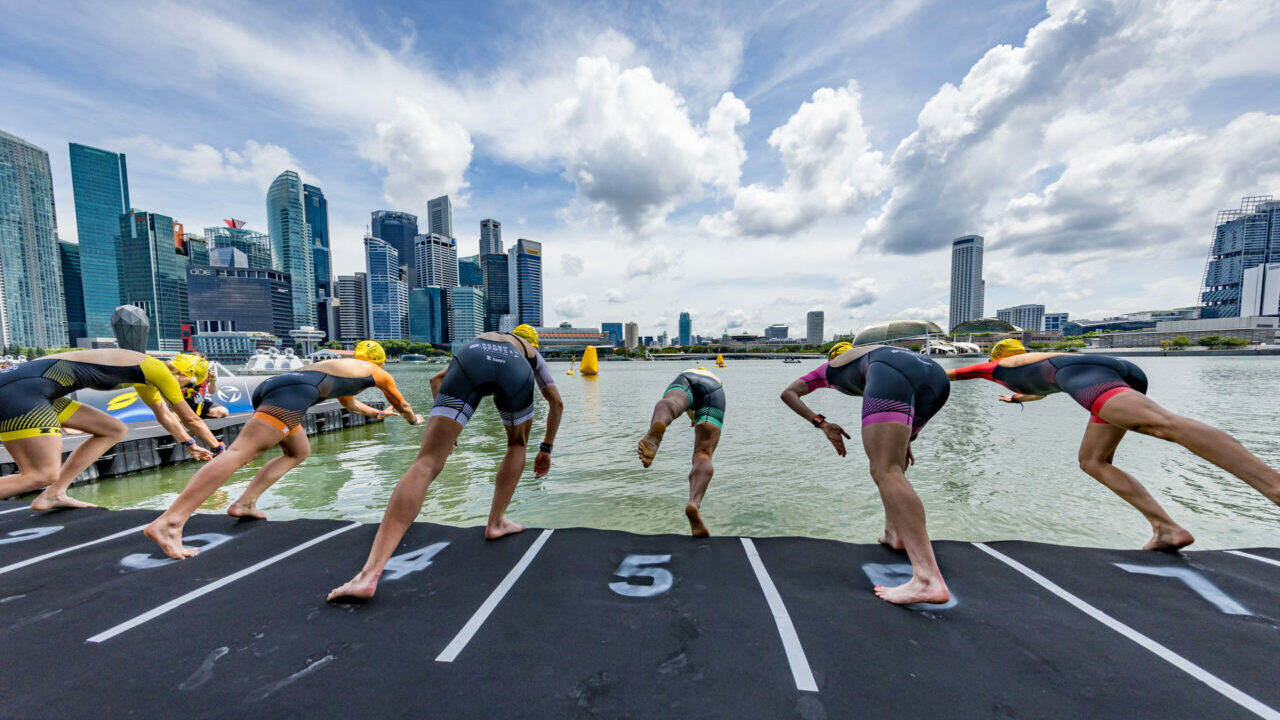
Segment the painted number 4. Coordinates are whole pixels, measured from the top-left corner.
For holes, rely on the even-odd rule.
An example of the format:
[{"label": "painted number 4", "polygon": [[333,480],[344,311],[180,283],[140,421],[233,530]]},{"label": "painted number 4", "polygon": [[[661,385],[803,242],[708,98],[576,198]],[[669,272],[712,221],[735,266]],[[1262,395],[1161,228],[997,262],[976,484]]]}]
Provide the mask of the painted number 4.
[{"label": "painted number 4", "polygon": [[671,559],[671,555],[642,555],[633,554],[627,555],[613,575],[629,579],[641,577],[652,579],[648,584],[634,584],[628,581],[611,582],[608,587],[614,592],[623,596],[640,598],[657,596],[669,590],[673,583],[673,575],[667,569],[653,566],[668,563]]},{"label": "painted number 4", "polygon": [[450,544],[446,540],[409,552],[393,557],[387,562],[381,580],[395,580],[400,579],[414,572],[420,571],[430,566],[435,555]]}]

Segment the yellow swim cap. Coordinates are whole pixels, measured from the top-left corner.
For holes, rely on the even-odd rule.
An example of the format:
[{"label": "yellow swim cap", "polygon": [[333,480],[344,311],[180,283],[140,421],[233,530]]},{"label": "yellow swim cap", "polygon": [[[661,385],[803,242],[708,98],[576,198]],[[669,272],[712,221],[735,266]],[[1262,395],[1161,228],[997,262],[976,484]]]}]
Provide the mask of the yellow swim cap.
[{"label": "yellow swim cap", "polygon": [[531,325],[525,324],[521,324],[512,329],[512,334],[525,340],[536,349],[539,347],[539,340],[537,332]]},{"label": "yellow swim cap", "polygon": [[853,348],[852,344],[846,341],[842,341],[832,346],[827,353],[829,361],[834,359],[841,354]]},{"label": "yellow swim cap", "polygon": [[386,354],[385,350],[381,344],[373,340],[366,340],[358,343],[354,351],[354,358],[368,361],[381,366],[386,362]]},{"label": "yellow swim cap", "polygon": [[1000,341],[993,346],[990,353],[990,360],[993,361],[1027,352],[1020,340],[1009,338]]},{"label": "yellow swim cap", "polygon": [[209,373],[209,364],[206,359],[194,354],[184,353],[177,355],[169,361],[170,365],[180,373],[191,379],[193,384],[197,386],[203,384]]}]

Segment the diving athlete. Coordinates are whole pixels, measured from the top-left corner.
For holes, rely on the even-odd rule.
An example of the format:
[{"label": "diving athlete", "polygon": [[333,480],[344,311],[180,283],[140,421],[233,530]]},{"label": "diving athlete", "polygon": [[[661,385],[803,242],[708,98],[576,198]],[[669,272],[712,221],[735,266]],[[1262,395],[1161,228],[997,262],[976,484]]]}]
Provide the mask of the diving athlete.
[{"label": "diving athlete", "polygon": [[655,405],[648,433],[639,441],[637,451],[642,465],[647,468],[651,465],[668,425],[683,413],[688,413],[695,434],[689,498],[685,511],[694,537],[706,537],[710,535],[700,515],[700,504],[713,475],[712,455],[717,447],[723,425],[725,406],[725,395],[721,381],[712,373],[703,367],[683,371],[667,388],[663,396]]},{"label": "diving athlete", "polygon": [[[160,425],[182,444],[190,457],[205,461],[214,456],[186,432],[184,425],[215,451],[223,447],[205,425],[182,400],[182,388],[194,382],[179,354],[169,363],[136,351],[117,349],[78,350],[50,355],[0,370],[0,439],[20,469],[17,474],[0,478],[0,498],[45,488],[32,502],[32,509],[45,510],[57,507],[94,507],[65,494],[72,481],[110,448],[125,438],[127,425],[107,413],[64,397],[79,389],[106,390],[132,388],[153,413]],[[63,428],[91,434],[61,463]]]},{"label": "diving athlete", "polygon": [[846,456],[844,439],[851,437],[844,429],[808,408],[800,397],[820,388],[832,388],[844,394],[863,397],[861,438],[885,511],[885,532],[880,542],[896,549],[905,549],[912,566],[913,577],[903,585],[887,588],[878,585],[874,591],[879,598],[895,604],[946,603],[950,597],[929,541],[923,504],[905,476],[906,467],[915,464],[910,445],[930,418],[940,410],[949,396],[950,384],[943,369],[927,357],[903,349],[879,345],[854,348],[849,342],[840,342],[828,350],[829,361],[789,385],[780,396],[786,405],[821,430],[840,456]]},{"label": "diving athlete", "polygon": [[528,440],[533,422],[535,384],[549,405],[546,431],[534,463],[535,477],[545,476],[550,470],[552,449],[564,407],[545,360],[538,351],[539,339],[535,328],[521,323],[511,333],[487,332],[460,347],[446,368],[430,379],[435,398],[418,456],[394,489],[365,565],[350,581],[330,592],[327,600],[373,597],[383,569],[413,521],[420,513],[428,486],[442,470],[462,430],[485,395],[492,395],[506,432],[507,449],[495,478],[495,490],[485,531],[486,539],[495,539],[524,530],[524,526],[508,520],[504,515],[526,464]]},{"label": "diving athlete", "polygon": [[275,375],[258,385],[252,396],[254,412],[227,451],[197,472],[173,504],[143,531],[171,558],[193,557],[199,550],[182,546],[182,529],[189,518],[210,495],[239,469],[273,446],[280,445],[284,454],[263,465],[242,495],[227,511],[230,516],[265,519],[266,515],[256,508],[256,502],[267,489],[289,471],[304,461],[310,452],[309,440],[302,426],[303,417],[311,406],[333,397],[349,411],[371,417],[383,418],[388,414],[358,401],[354,396],[366,389],[376,387],[407,422],[417,425],[422,420],[400,394],[392,376],[383,369],[385,351],[379,343],[367,339],[358,344],[352,359],[327,360],[309,365],[304,369]]},{"label": "diving athlete", "polygon": [[194,379],[190,387],[184,387],[184,398],[189,407],[202,419],[215,419],[227,417],[229,412],[226,406],[216,402],[217,386],[217,375],[216,370],[205,357],[193,354],[185,354],[174,358],[176,364],[181,357],[183,364],[183,371]]},{"label": "diving athlete", "polygon": [[1147,378],[1140,368],[1125,360],[1098,354],[1029,353],[1018,339],[1005,339],[993,345],[989,362],[946,371],[951,380],[988,379],[1014,391],[999,398],[1003,402],[1020,404],[1041,399],[1050,393],[1065,392],[1091,413],[1078,456],[1080,467],[1143,514],[1152,526],[1153,535],[1143,548],[1150,550],[1175,550],[1195,542],[1191,533],[1174,521],[1137,480],[1113,464],[1114,452],[1128,430],[1175,442],[1243,480],[1273,502],[1280,504],[1280,474],[1257,458],[1226,432],[1168,411],[1147,397]]}]

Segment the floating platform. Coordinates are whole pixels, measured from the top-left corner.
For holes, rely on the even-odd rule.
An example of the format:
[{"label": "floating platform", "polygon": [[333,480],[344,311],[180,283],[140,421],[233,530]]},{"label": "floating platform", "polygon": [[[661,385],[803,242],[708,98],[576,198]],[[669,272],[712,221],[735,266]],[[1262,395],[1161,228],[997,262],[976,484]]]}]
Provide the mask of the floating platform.
[{"label": "floating platform", "polygon": [[279,717],[764,718],[943,717],[1060,718],[1280,718],[1280,549],[1162,553],[1062,547],[1022,542],[934,543],[955,598],[947,606],[896,607],[874,598],[874,584],[898,582],[909,570],[905,556],[882,547],[812,539],[654,536],[584,529],[536,530],[487,543],[480,529],[415,523],[384,575],[376,598],[364,604],[327,604],[324,596],[362,566],[377,526],[328,520],[238,521],[224,515],[196,514],[187,527],[187,543],[204,548],[193,560],[169,561],[139,532],[155,511],[64,510],[38,513],[11,501],[0,508],[0,716],[26,718],[160,717],[233,718]]},{"label": "floating platform", "polygon": [[[150,421],[130,423],[126,438],[106,452],[92,465],[77,477],[73,485],[191,460],[183,447],[162,427],[152,418]],[[303,428],[310,435],[382,421],[347,411],[336,401],[326,401],[310,408],[303,419]],[[204,421],[217,438],[230,445],[251,416],[251,411],[217,419],[207,419]],[[83,434],[63,436],[63,459],[90,436]],[[8,452],[0,448],[0,475],[8,475],[17,472],[17,467]],[[366,403],[380,410],[385,404],[379,401]]]}]

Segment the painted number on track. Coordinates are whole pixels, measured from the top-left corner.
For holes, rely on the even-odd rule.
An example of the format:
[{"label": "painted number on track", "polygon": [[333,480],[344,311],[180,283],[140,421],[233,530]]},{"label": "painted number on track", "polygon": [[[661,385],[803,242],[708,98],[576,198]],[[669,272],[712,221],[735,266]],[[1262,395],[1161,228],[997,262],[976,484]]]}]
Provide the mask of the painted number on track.
[{"label": "painted number on track", "polygon": [[673,584],[673,575],[667,569],[653,566],[669,563],[672,555],[649,555],[629,554],[613,574],[625,578],[649,578],[650,582],[646,584],[634,584],[630,582],[609,582],[609,589],[622,596],[640,598],[653,597],[667,592]]},{"label": "painted number on track", "polygon": [[[120,561],[121,565],[129,569],[140,570],[150,569],[165,566],[178,561],[167,557],[159,557],[149,553],[135,553],[125,557]],[[184,537],[182,545],[196,547],[203,552],[211,549],[232,539],[231,535],[215,533],[203,533]]]},{"label": "painted number on track", "polygon": [[[910,563],[883,564],[879,563],[866,563],[862,567],[864,573],[874,585],[893,586],[902,584],[910,580],[913,574]],[[953,592],[951,597],[946,603],[936,604],[915,604],[908,606],[916,609],[934,611],[949,609],[959,604]]]},{"label": "painted number on track", "polygon": [[414,572],[420,571],[430,566],[435,555],[451,544],[447,541],[441,541],[428,546],[392,557],[386,564],[381,580],[387,581],[400,579]]},{"label": "painted number on track", "polygon": [[1117,567],[1130,573],[1167,577],[1179,580],[1205,600],[1215,606],[1223,613],[1233,615],[1254,616],[1252,612],[1236,601],[1198,572],[1186,568],[1162,566],[1149,566],[1120,563],[1114,563]]},{"label": "painted number on track", "polygon": [[63,529],[63,526],[47,526],[45,527],[31,528],[13,531],[8,533],[8,537],[4,538],[0,538],[0,545],[23,542],[33,540],[53,534]]}]

